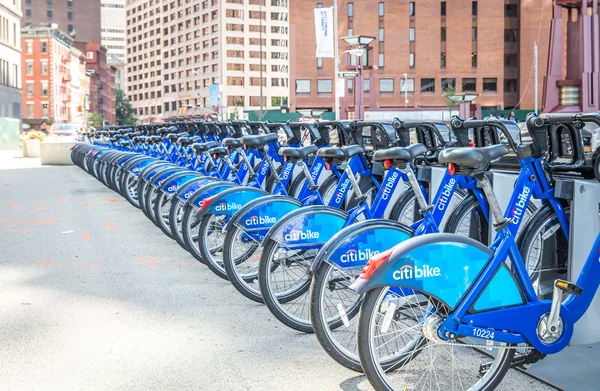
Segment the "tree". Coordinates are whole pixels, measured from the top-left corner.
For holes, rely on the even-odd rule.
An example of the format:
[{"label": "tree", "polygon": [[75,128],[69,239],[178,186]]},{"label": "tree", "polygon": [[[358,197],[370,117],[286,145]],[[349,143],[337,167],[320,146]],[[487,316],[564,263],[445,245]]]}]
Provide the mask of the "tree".
[{"label": "tree", "polygon": [[443,88],[442,95],[444,96],[446,104],[450,112],[450,115],[452,115],[452,111],[456,110],[459,106],[460,103],[452,98],[458,95],[456,86],[453,84],[448,84],[447,87]]},{"label": "tree", "polygon": [[88,121],[89,125],[97,129],[102,128],[104,124],[104,117],[102,114],[98,113],[89,112],[88,115]]},{"label": "tree", "polygon": [[135,111],[131,104],[128,100],[123,90],[117,88],[116,95],[116,114],[117,124],[122,125],[137,125],[137,120],[135,117]]}]

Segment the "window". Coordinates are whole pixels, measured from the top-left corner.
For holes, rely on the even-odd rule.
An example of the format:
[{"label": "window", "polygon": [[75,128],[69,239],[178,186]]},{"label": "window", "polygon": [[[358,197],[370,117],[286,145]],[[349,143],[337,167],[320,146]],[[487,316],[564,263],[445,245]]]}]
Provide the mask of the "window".
[{"label": "window", "polygon": [[518,55],[516,54],[505,54],[504,59],[504,64],[506,68],[517,68],[518,66]]},{"label": "window", "polygon": [[73,26],[72,24],[68,24],[67,28],[69,33],[73,32]]},{"label": "window", "polygon": [[477,52],[473,52],[472,55],[472,68],[477,68]]},{"label": "window", "polygon": [[415,16],[415,2],[410,2],[409,5],[409,16]]},{"label": "window", "polygon": [[42,103],[42,117],[44,118],[48,118],[49,116],[49,107],[48,103]]},{"label": "window", "polygon": [[441,4],[441,16],[446,16],[446,1],[442,1]]},{"label": "window", "polygon": [[319,57],[317,59],[317,68],[320,69],[323,67],[323,58]]},{"label": "window", "polygon": [[33,62],[31,61],[27,61],[26,64],[26,75],[33,75]]},{"label": "window", "polygon": [[47,75],[48,73],[48,62],[46,61],[42,61],[41,64],[41,74],[43,75]]},{"label": "window", "polygon": [[518,42],[518,30],[514,29],[505,29],[504,32],[504,41],[507,42],[514,43]]},{"label": "window", "polygon": [[394,91],[394,79],[392,78],[381,78],[383,79],[379,79],[379,89],[380,93],[393,93]]},{"label": "window", "polygon": [[404,78],[400,79],[400,90],[402,93],[406,92],[413,93],[414,91],[414,79],[410,78],[405,79]]},{"label": "window", "polygon": [[53,15],[52,11],[50,10],[48,10],[47,13],[47,17],[50,21],[52,19]]},{"label": "window", "polygon": [[446,27],[441,27],[441,40],[442,42],[446,42]]},{"label": "window", "polygon": [[484,78],[483,81],[483,92],[496,92],[497,90],[497,78]]},{"label": "window", "polygon": [[441,53],[440,61],[440,65],[442,69],[445,69],[447,64],[446,59],[446,53]]},{"label": "window", "polygon": [[354,11],[354,4],[351,2],[349,2],[348,5],[348,10],[347,8],[348,13],[348,17],[353,17]]},{"label": "window", "polygon": [[415,40],[415,28],[410,28],[409,31],[409,40],[410,42],[414,42]]},{"label": "window", "polygon": [[442,81],[442,91],[456,87],[456,79],[452,78],[442,78],[441,83]]},{"label": "window", "polygon": [[27,54],[31,54],[33,51],[33,42],[31,41],[26,41],[26,52]]},{"label": "window", "polygon": [[416,67],[415,66],[415,53],[410,53],[409,56],[409,66],[412,68]]},{"label": "window", "polygon": [[350,28],[349,27],[347,34],[347,36],[353,36],[354,34],[354,29]]},{"label": "window", "polygon": [[27,110],[28,116],[29,118],[33,118],[34,114],[34,104],[32,103],[28,103],[27,106]]},{"label": "window", "polygon": [[310,80],[296,80],[296,84],[295,88],[297,94],[310,93],[311,91],[310,84]]},{"label": "window", "polygon": [[478,14],[478,2],[476,1],[472,1],[472,14],[473,16],[477,16]]},{"label": "window", "polygon": [[433,78],[422,78],[421,81],[421,92],[424,93],[434,93],[435,91],[435,79]]},{"label": "window", "polygon": [[478,32],[477,27],[472,27],[472,41],[477,41]]},{"label": "window", "polygon": [[47,41],[41,41],[41,53],[47,53]]},{"label": "window", "polygon": [[31,9],[26,9],[25,12],[25,16],[29,18],[31,17],[32,13],[31,14]]},{"label": "window", "polygon": [[505,17],[508,18],[514,18],[518,17],[518,4],[505,4]]},{"label": "window", "polygon": [[378,13],[379,17],[383,17],[384,16],[385,8],[385,4],[383,2],[379,2],[378,5]]},{"label": "window", "polygon": [[47,97],[48,95],[48,83],[46,82],[42,82],[42,87],[41,94],[43,97]]},{"label": "window", "polygon": [[380,42],[384,42],[385,39],[384,28],[379,28],[379,35],[378,33],[379,37],[378,38]]},{"label": "window", "polygon": [[332,93],[333,84],[331,79],[327,79],[329,80],[317,80],[317,92],[320,93]]},{"label": "window", "polygon": [[463,78],[462,81],[462,92],[475,92],[476,90],[476,78]]},{"label": "window", "polygon": [[383,53],[379,53],[378,56],[378,66],[381,68],[385,66],[385,57]]},{"label": "window", "polygon": [[353,85],[354,79],[348,79],[347,82],[348,82],[347,85],[348,93],[353,93]]},{"label": "window", "polygon": [[370,79],[364,79],[363,82],[363,91],[366,93],[370,92]]},{"label": "window", "polygon": [[27,86],[27,97],[33,97],[34,94],[33,89],[33,82],[29,83],[28,81]]},{"label": "window", "polygon": [[73,20],[73,13],[69,11],[68,13],[67,11],[67,18],[69,21]]},{"label": "window", "polygon": [[317,3],[317,8],[323,8],[323,4],[321,3]]},{"label": "window", "polygon": [[516,79],[505,79],[504,82],[504,92],[513,93],[519,92],[518,91],[518,80]]}]

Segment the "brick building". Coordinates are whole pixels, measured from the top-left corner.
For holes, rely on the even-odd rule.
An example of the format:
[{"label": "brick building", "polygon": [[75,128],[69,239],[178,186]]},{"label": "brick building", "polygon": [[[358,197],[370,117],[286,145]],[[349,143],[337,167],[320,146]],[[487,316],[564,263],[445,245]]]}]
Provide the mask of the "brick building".
[{"label": "brick building", "polygon": [[[363,69],[365,115],[372,118],[393,117],[405,110],[414,111],[447,113],[446,100],[442,94],[445,87],[452,84],[458,93],[479,94],[474,103],[485,109],[534,109],[533,53],[534,40],[539,44],[539,74],[538,87],[541,95],[547,60],[549,28],[552,15],[552,0],[466,0],[444,1],[435,0],[374,2],[366,0],[338,0],[338,37],[362,35],[375,37],[367,56],[363,56],[359,61],[367,61],[372,70]],[[297,0],[290,3],[291,78],[290,87],[290,110],[295,111],[333,111],[334,59],[316,59],[313,8],[333,6],[333,0],[313,1]],[[341,99],[341,118],[354,117],[354,103],[355,79],[345,79],[345,97]],[[349,48],[341,38],[339,45],[341,70],[354,70],[356,61],[350,54],[340,54]],[[406,90],[408,103],[404,103]]]},{"label": "brick building", "polygon": [[116,124],[116,102],[115,79],[115,68],[109,65],[107,61],[107,50],[100,44],[96,42],[75,42],[74,44],[78,49],[82,51],[85,58],[87,71],[90,75],[90,103],[89,108],[90,112],[102,114],[107,123],[112,124]]},{"label": "brick building", "polygon": [[68,33],[79,41],[93,41],[100,42],[101,38],[101,8],[100,1],[96,0],[62,0],[58,1],[46,0],[23,0],[23,9],[24,15],[21,22],[22,27],[29,26],[35,28],[41,26],[47,26],[53,23],[58,25],[60,29]]},{"label": "brick building", "polygon": [[48,124],[55,122],[71,122],[71,61],[70,48],[73,40],[67,33],[55,27],[39,27],[21,29],[22,63],[23,104],[22,106],[23,122],[37,129],[43,120]]}]

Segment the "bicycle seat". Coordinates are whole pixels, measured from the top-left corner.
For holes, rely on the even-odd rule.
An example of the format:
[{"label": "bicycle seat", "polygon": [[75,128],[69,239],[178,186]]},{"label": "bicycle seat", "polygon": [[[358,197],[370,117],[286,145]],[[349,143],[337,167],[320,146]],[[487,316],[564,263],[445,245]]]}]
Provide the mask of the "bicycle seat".
[{"label": "bicycle seat", "polygon": [[356,155],[361,154],[365,152],[361,146],[355,145],[340,147],[334,147],[322,148],[318,150],[317,155],[322,157],[329,158],[333,158],[343,160],[348,160],[352,157]]},{"label": "bicycle seat", "polygon": [[445,164],[452,163],[457,165],[460,167],[464,167],[479,171],[485,170],[492,161],[509,153],[509,149],[505,146],[500,144],[477,148],[469,147],[462,147],[446,149],[440,152],[438,161]]},{"label": "bicycle seat", "polygon": [[183,137],[189,137],[189,133],[187,132],[182,132],[177,134],[178,138]]},{"label": "bicycle seat", "polygon": [[193,143],[192,142],[188,137],[179,137],[177,141],[183,146],[187,146]]},{"label": "bicycle seat", "polygon": [[178,137],[177,134],[173,133],[168,133],[166,137],[171,141],[175,141]]},{"label": "bicycle seat", "polygon": [[270,133],[263,135],[250,135],[242,137],[240,141],[248,148],[256,148],[256,149],[264,147],[267,144],[271,142],[277,141],[278,137],[277,133]]},{"label": "bicycle seat", "polygon": [[158,136],[151,136],[150,139],[152,141],[158,143],[162,141],[162,137]]},{"label": "bicycle seat", "polygon": [[410,147],[395,147],[387,149],[381,150],[376,151],[373,156],[373,161],[380,161],[389,160],[411,162],[418,156],[427,153],[427,147],[421,143],[417,143],[409,146]]},{"label": "bicycle seat", "polygon": [[284,147],[279,150],[279,155],[296,159],[301,160],[314,153],[318,151],[318,147],[313,145],[308,146],[295,148],[293,147]]},{"label": "bicycle seat", "polygon": [[192,148],[199,154],[201,153],[217,146],[217,143],[213,141],[205,143],[196,143],[192,144]]},{"label": "bicycle seat", "polygon": [[240,138],[224,138],[222,142],[224,146],[235,148],[241,148],[243,145],[240,140]]},{"label": "bicycle seat", "polygon": [[227,156],[229,152],[228,152],[227,148],[223,147],[216,147],[209,149],[208,152],[216,157],[219,156],[219,157],[226,156]]}]

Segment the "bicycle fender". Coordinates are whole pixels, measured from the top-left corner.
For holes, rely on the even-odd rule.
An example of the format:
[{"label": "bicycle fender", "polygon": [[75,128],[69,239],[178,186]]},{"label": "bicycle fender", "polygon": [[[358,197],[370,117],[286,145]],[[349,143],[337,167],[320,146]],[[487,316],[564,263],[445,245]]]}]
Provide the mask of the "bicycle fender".
[{"label": "bicycle fender", "polygon": [[205,200],[206,204],[204,202],[201,207],[196,216],[199,219],[208,214],[215,214],[233,216],[242,206],[255,199],[269,194],[265,190],[249,187],[235,187],[237,188],[228,189],[211,198],[210,200]]},{"label": "bicycle fender", "polygon": [[168,195],[172,195],[178,190],[180,186],[189,181],[203,175],[194,171],[187,171],[183,172],[176,173],[167,178],[160,186],[161,190]]},{"label": "bicycle fender", "polygon": [[363,267],[371,257],[389,249],[390,247],[402,242],[412,237],[414,233],[412,229],[398,222],[385,219],[378,219],[358,222],[344,228],[330,239],[326,243],[316,256],[311,268],[312,272],[316,271],[324,262],[341,269]]},{"label": "bicycle fender", "polygon": [[193,179],[181,185],[174,195],[174,197],[178,198],[180,201],[185,202],[199,189],[210,184],[219,181],[215,178],[202,176]]},{"label": "bicycle fender", "polygon": [[253,200],[244,205],[236,212],[228,223],[228,225],[233,224],[252,234],[254,239],[258,240],[262,240],[272,226],[291,211],[298,209],[302,206],[302,202],[292,197],[276,195],[268,195]]},{"label": "bicycle fender", "polygon": [[[390,256],[379,265],[375,263],[364,268],[360,276],[351,286],[358,294],[377,287],[392,286],[412,289],[430,294],[446,304],[449,308],[454,308],[459,302],[494,254],[492,250],[472,239],[460,235],[441,233],[432,233],[407,240],[392,248]],[[523,303],[523,298],[514,277],[506,268],[502,267],[505,273],[496,273],[475,303],[476,310],[485,310],[500,306],[509,306]]]},{"label": "bicycle fender", "polygon": [[177,173],[184,171],[186,171],[180,167],[175,166],[177,167],[173,167],[167,168],[159,172],[153,177],[152,177],[150,181],[150,185],[156,188],[160,186],[167,178],[176,173]]},{"label": "bicycle fender", "polygon": [[267,234],[264,240],[270,239],[287,246],[292,247],[301,247],[304,245],[322,245],[343,228],[349,215],[346,212],[336,208],[325,206],[318,205],[302,207],[287,214],[272,227]]},{"label": "bicycle fender", "polygon": [[211,197],[220,193],[220,192],[239,186],[231,182],[219,181],[211,181],[213,182],[208,182],[203,186],[195,190],[195,191],[189,198],[187,202],[197,208],[201,206],[203,202],[206,198]]},{"label": "bicycle fender", "polygon": [[138,157],[133,159],[122,162],[117,163],[118,166],[131,173],[137,176],[144,168],[153,163],[158,161],[156,159],[147,157]]},{"label": "bicycle fender", "polygon": [[142,170],[138,176],[139,177],[144,181],[150,180],[153,176],[154,176],[160,171],[166,168],[170,168],[175,167],[172,163],[165,162],[160,160],[159,164],[153,165],[148,165]]}]

